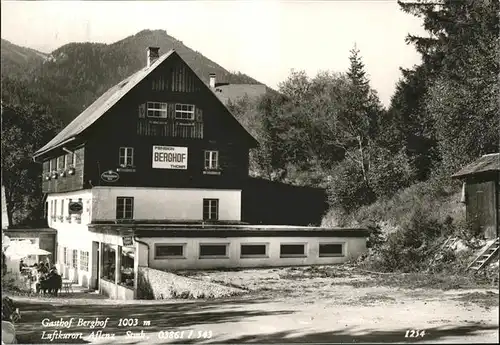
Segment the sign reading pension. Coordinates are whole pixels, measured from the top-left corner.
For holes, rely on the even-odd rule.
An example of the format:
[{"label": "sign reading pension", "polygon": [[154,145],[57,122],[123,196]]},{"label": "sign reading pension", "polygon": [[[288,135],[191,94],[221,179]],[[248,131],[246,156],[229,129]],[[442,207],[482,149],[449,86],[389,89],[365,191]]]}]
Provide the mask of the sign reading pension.
[{"label": "sign reading pension", "polygon": [[160,146],[159,146],[153,146],[152,168],[163,169],[187,169],[188,149],[187,147]]}]

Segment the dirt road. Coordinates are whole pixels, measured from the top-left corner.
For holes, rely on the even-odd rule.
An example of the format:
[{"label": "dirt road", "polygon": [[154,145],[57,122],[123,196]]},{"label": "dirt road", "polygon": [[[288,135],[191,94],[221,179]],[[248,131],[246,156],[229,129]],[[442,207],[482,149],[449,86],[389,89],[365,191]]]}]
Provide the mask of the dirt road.
[{"label": "dirt road", "polygon": [[[498,290],[448,290],[418,289],[410,290],[380,286],[359,287],[349,283],[350,278],[312,277],[302,278],[285,274],[281,271],[259,271],[257,278],[255,271],[204,274],[205,278],[245,287],[252,291],[243,296],[224,300],[202,301],[130,301],[126,303],[106,300],[50,300],[20,301],[24,320],[18,327],[20,343],[96,343],[132,344],[249,342],[253,343],[312,342],[415,342],[498,343]],[[105,328],[89,329],[89,324],[78,326],[78,320],[91,321],[97,318],[101,321],[109,318]],[[70,328],[41,325],[44,319],[67,321],[74,318]],[[82,334],[80,339],[46,339],[48,335],[59,330],[64,334]],[[133,325],[137,321],[137,326],[119,326],[120,317],[130,319]],[[268,281],[266,289],[256,289],[263,281]],[[91,333],[99,331],[94,337],[88,338]],[[267,275],[279,274],[271,280]],[[103,338],[105,334],[115,336]]]}]

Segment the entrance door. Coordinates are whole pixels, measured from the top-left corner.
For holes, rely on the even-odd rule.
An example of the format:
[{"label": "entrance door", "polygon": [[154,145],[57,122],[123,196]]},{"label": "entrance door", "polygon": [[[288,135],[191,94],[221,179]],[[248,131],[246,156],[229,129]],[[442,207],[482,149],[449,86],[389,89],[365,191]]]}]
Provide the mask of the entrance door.
[{"label": "entrance door", "polygon": [[494,183],[489,181],[487,182],[478,183],[474,185],[473,203],[471,205],[471,218],[474,222],[476,228],[480,234],[484,235],[486,239],[493,239],[497,237],[497,233],[495,223],[495,204]]},{"label": "entrance door", "polygon": [[99,271],[100,261],[99,242],[93,241],[92,244],[92,269],[90,287],[94,288],[96,290],[100,289],[99,288],[99,276],[100,272]]},{"label": "entrance door", "polygon": [[45,201],[44,214],[44,218],[47,223],[48,221],[48,209],[49,205],[48,200],[46,203]]}]

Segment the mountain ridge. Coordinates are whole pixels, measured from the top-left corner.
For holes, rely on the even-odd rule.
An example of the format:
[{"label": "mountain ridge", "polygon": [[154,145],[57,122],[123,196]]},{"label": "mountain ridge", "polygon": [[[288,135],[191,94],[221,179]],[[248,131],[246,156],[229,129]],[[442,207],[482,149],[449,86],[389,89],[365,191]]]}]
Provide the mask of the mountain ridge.
[{"label": "mountain ridge", "polygon": [[[179,40],[167,34],[166,30],[143,30],[135,34],[112,43],[72,42],[64,45],[54,50],[49,54],[45,54],[34,49],[18,46],[2,38],[2,86],[8,86],[20,82],[26,85],[35,94],[39,102],[48,105],[50,110],[65,124],[71,121],[108,89],[145,66],[147,46],[160,47],[160,55],[174,49],[204,82],[208,82],[210,73],[215,73],[219,82],[235,84],[263,84],[241,72],[230,72],[202,54],[186,46]],[[6,83],[5,79],[13,79],[15,83]],[[8,90],[7,94],[12,94],[13,90]],[[3,100],[7,99],[2,95]]]}]

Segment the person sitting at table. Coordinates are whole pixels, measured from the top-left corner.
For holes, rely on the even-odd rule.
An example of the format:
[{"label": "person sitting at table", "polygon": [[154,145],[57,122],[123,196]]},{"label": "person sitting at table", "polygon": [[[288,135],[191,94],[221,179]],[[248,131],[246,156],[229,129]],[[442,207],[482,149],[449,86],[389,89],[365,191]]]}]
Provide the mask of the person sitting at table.
[{"label": "person sitting at table", "polygon": [[38,273],[39,272],[37,263],[36,263],[32,266],[31,270],[31,274],[33,278],[34,281],[34,278]]},{"label": "person sitting at table", "polygon": [[19,264],[19,268],[20,272],[22,272],[24,267],[26,267],[26,265],[23,260],[24,259],[21,259]]},{"label": "person sitting at table", "polygon": [[49,272],[48,267],[44,264],[46,263],[41,262],[40,264],[39,271],[44,274],[48,273]]}]

